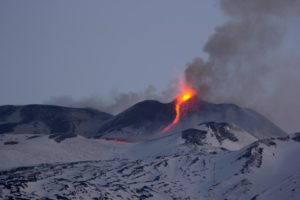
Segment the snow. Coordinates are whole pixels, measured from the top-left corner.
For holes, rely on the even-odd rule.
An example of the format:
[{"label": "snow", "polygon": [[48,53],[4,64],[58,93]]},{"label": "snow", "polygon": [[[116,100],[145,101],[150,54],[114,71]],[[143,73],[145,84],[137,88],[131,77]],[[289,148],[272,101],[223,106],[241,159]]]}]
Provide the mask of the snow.
[{"label": "snow", "polygon": [[[95,160],[103,160],[107,159],[121,157],[126,154],[126,148],[129,144],[123,144],[121,145],[116,143],[98,139],[89,139],[79,136],[65,140],[60,143],[48,138],[50,136],[44,135],[31,139],[26,139],[37,135],[17,134],[19,135],[11,134],[2,134],[0,137],[2,141],[0,145],[0,169],[4,169],[12,167],[23,166],[27,166],[44,163],[65,162]],[[5,141],[16,141],[20,143],[14,145],[4,145]]]},{"label": "snow", "polygon": [[[63,140],[59,143],[45,135],[23,134],[0,134],[0,199],[19,197],[30,199],[40,199],[45,197],[53,199],[57,199],[61,196],[71,199],[91,199],[95,198],[104,199],[153,199],[157,200],[174,199],[234,200],[239,199],[272,199],[277,200],[286,199],[295,200],[300,198],[300,158],[298,154],[300,150],[300,142],[288,138],[282,139],[270,139],[258,140],[250,134],[234,125],[226,126],[237,140],[231,140],[225,137],[221,140],[217,138],[217,133],[206,125],[199,125],[192,128],[208,132],[203,140],[203,144],[199,145],[189,143],[183,138],[181,132],[174,132],[152,140],[143,142],[119,142],[100,139],[90,139],[79,136]],[[9,141],[19,142],[16,144],[4,144]],[[27,168],[14,168],[27,165]]]}]

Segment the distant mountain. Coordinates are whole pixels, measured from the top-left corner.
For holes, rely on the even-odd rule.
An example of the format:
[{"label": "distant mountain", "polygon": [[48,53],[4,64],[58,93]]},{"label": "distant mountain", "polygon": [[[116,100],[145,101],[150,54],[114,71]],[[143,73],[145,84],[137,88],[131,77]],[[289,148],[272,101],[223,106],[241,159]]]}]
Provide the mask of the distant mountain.
[{"label": "distant mountain", "polygon": [[[110,114],[87,108],[71,108],[58,106],[44,105],[8,106],[0,106],[0,134],[5,133],[49,134],[51,138],[60,141],[66,138],[81,135],[85,137],[91,137],[113,139],[113,138],[122,139],[130,141],[140,141],[163,137],[162,129],[170,123],[175,118],[175,101],[168,103],[163,103],[151,100],[146,100],[136,104],[115,116]],[[271,137],[283,137],[287,134],[266,118],[254,111],[249,109],[239,107],[233,104],[213,104],[194,98],[182,108],[186,110],[182,116],[177,126],[170,130],[170,133],[190,128],[202,123],[213,122],[223,122],[236,125],[259,139]]]},{"label": "distant mountain", "polygon": [[[159,137],[162,135],[161,130],[175,118],[175,102],[167,103],[161,103],[157,101],[148,101],[148,100],[136,104],[105,122],[100,128],[97,135],[98,137],[117,138],[121,138],[128,139],[133,141]],[[286,136],[286,133],[266,118],[258,113],[250,109],[242,108],[233,104],[215,104],[206,102],[195,98],[186,105],[188,108],[184,114],[181,119],[180,123],[169,132],[171,132],[183,130],[185,128],[192,127],[201,123],[212,122],[225,122],[237,125],[257,138],[260,139],[271,137],[281,137]]]},{"label": "distant mountain", "polygon": [[92,109],[86,108],[71,108],[58,106],[46,105],[36,105],[14,106],[9,105],[5,106],[0,106],[0,134],[6,133],[49,134],[57,134],[61,136],[70,137],[77,135],[90,136],[94,134],[99,128],[102,123],[112,117],[112,115]]},{"label": "distant mountain", "polygon": [[160,133],[162,128],[172,121],[175,115],[174,102],[168,103],[162,103],[157,101],[151,100],[147,100],[138,103],[129,108],[117,115],[113,117],[104,123],[102,125],[98,131],[97,137],[116,138],[122,138],[127,139],[132,141],[149,139],[154,138],[157,133],[161,135]]},{"label": "distant mountain", "polygon": [[185,111],[178,125],[165,134],[161,132],[162,128],[171,122],[175,116],[174,102],[165,104],[155,101],[144,101],[135,105],[115,116],[90,109],[80,109],[46,105],[0,106],[0,199],[78,199],[111,200],[144,199],[163,200],[184,199],[195,200],[199,199],[210,200],[256,200],[275,199],[299,200],[300,196],[300,160],[298,154],[300,150],[300,132],[288,135],[266,118],[254,111],[231,104],[214,104],[194,99],[183,107]]}]

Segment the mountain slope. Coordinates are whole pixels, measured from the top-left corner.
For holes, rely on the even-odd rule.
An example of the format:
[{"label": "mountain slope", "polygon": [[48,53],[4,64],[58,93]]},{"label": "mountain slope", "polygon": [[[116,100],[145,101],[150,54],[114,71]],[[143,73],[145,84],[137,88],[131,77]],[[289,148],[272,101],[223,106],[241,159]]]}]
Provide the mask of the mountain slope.
[{"label": "mountain slope", "polygon": [[[194,149],[194,145],[201,147],[201,151],[208,152],[232,150],[237,150],[257,140],[250,134],[235,126],[224,123],[211,123],[204,124],[197,126],[192,129],[187,129],[182,132],[175,133],[171,135],[164,135],[159,138],[142,142],[129,143],[111,140],[95,139],[89,139],[79,136],[65,139],[59,143],[51,139],[51,135],[17,134],[4,134],[0,135],[0,169],[6,169],[10,167],[25,166],[29,166],[44,163],[65,162],[95,160],[107,160],[115,158],[125,159],[143,159],[147,157],[152,157],[172,155],[184,152],[187,153]],[[218,127],[218,129],[214,129],[211,127]]]},{"label": "mountain slope", "polygon": [[90,136],[94,134],[101,124],[112,117],[110,114],[102,112],[97,111],[92,109],[82,108],[71,108],[58,106],[44,105],[27,105],[25,106],[0,106],[0,134],[6,133],[49,134],[54,134],[63,135],[67,137],[74,136],[78,134],[86,136]]},{"label": "mountain slope", "polygon": [[[45,164],[34,166],[17,168],[0,172],[0,199],[12,199],[19,197],[26,199],[110,199],[114,200],[129,199],[168,199],[198,199],[211,200],[226,199],[230,200],[241,199],[272,199],[276,200],[287,199],[300,199],[300,159],[297,155],[300,150],[300,143],[294,139],[286,138],[277,139],[268,139],[257,141],[237,151],[204,152],[194,149],[188,152],[178,152],[174,154],[149,157],[142,159],[118,158],[107,160],[52,164]],[[294,163],[289,166],[285,163]]]},{"label": "mountain slope", "polygon": [[[11,106],[0,106],[0,134],[6,133],[49,134],[53,134],[52,138],[59,142],[66,138],[81,135],[85,137],[108,138],[112,138],[123,139],[129,141],[142,141],[162,137],[162,129],[170,123],[175,118],[175,102],[167,103],[163,103],[147,100],[136,104],[115,116],[102,112],[90,109],[70,108],[57,106],[43,105]],[[183,130],[187,128],[193,127],[201,123],[212,122],[224,122],[236,125],[259,139],[271,137],[282,137],[287,135],[282,130],[266,118],[252,110],[239,107],[233,104],[213,104],[194,98],[189,101],[183,108],[184,112],[178,125],[171,129],[170,133]]]},{"label": "mountain slope", "polygon": [[300,160],[297,155],[300,150],[300,132],[289,136],[267,119],[254,111],[231,104],[213,104],[193,99],[186,107],[179,124],[167,133],[161,133],[161,129],[173,120],[175,114],[173,102],[165,104],[155,101],[143,101],[115,116],[89,109],[77,109],[45,105],[11,106],[0,106],[0,199],[110,199],[114,200],[129,199],[153,199],[157,200],[174,199],[234,200],[283,199],[295,200],[300,198]]},{"label": "mountain slope", "polygon": [[[161,130],[175,118],[174,102],[165,104],[155,101],[143,101],[113,117],[102,125],[98,131],[97,137],[116,138],[121,138],[135,141],[155,138],[161,136]],[[193,98],[186,106],[188,108],[182,117],[179,124],[169,132],[179,131],[189,127],[192,127],[198,124],[212,121],[217,122],[225,122],[236,125],[250,133],[256,138],[261,139],[271,137],[283,137],[287,134],[266,118],[263,116],[252,110],[239,107],[233,104],[214,104],[202,101],[197,98]]]},{"label": "mountain slope", "polygon": [[148,139],[155,138],[155,134],[157,133],[172,120],[175,114],[174,103],[168,103],[166,104],[151,100],[147,100],[136,104],[117,115],[113,117],[102,125],[98,131],[98,137],[118,138],[122,138],[133,141],[136,141]]}]

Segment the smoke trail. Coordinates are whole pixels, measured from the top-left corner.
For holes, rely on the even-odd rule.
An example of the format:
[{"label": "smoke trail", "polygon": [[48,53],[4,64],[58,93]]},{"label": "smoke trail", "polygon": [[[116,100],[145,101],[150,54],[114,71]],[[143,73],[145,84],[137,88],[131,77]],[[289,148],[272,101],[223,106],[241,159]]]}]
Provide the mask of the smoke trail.
[{"label": "smoke trail", "polygon": [[154,86],[148,86],[145,90],[138,92],[120,92],[117,90],[112,90],[109,95],[105,98],[103,98],[103,95],[94,95],[87,97],[79,99],[75,99],[70,96],[53,97],[43,103],[47,104],[51,104],[63,106],[78,107],[87,107],[92,108],[113,114],[116,114],[128,108],[134,104],[140,101],[153,99],[163,101],[169,101],[171,100],[166,98],[174,95],[170,93],[174,93],[175,89],[168,88],[168,89],[161,92],[158,92]]},{"label": "smoke trail", "polygon": [[[211,35],[203,49],[208,55],[208,60],[197,58],[186,66],[185,77],[189,84],[199,91],[200,96],[208,101],[219,102],[230,102],[252,108],[266,115],[287,131],[295,131],[300,129],[298,120],[300,111],[300,90],[296,87],[300,86],[300,53],[298,44],[294,51],[289,50],[292,44],[297,42],[297,38],[300,33],[299,26],[300,0],[220,0],[220,7],[228,19],[226,23],[216,28],[215,33]],[[127,93],[114,91],[105,99],[97,95],[77,100],[68,96],[52,98],[45,103],[77,107],[90,107],[115,114],[142,100],[149,99],[154,99],[166,102],[170,100],[176,90],[176,82],[165,91],[160,94],[152,85],[144,91]],[[291,34],[293,27],[295,33]]]},{"label": "smoke trail", "polygon": [[[293,129],[297,125],[287,122],[281,113],[285,113],[291,111],[289,114],[296,118],[299,114],[299,110],[294,107],[300,107],[300,101],[287,105],[287,99],[300,98],[300,93],[295,91],[300,82],[299,77],[291,77],[290,73],[300,74],[300,66],[297,57],[295,62],[289,62],[292,58],[286,55],[284,45],[285,41],[288,36],[290,27],[297,26],[299,22],[300,4],[300,0],[253,0],[249,1],[241,0],[220,0],[221,9],[228,18],[227,22],[221,26],[217,27],[213,35],[211,35],[203,50],[208,54],[208,60],[205,61],[199,58],[188,64],[185,70],[185,76],[188,82],[200,92],[203,98],[211,101],[220,102],[233,102],[245,106],[253,108],[270,116],[284,128],[289,128]],[[300,55],[298,47],[298,56]]]}]

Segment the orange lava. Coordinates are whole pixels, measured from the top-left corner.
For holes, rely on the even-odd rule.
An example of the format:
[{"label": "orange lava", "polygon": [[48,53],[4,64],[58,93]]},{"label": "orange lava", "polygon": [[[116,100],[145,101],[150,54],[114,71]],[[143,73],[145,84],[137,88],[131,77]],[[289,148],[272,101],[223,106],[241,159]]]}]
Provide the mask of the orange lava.
[{"label": "orange lava", "polygon": [[178,123],[181,115],[181,106],[186,102],[192,98],[197,93],[193,89],[187,86],[185,82],[181,80],[180,83],[180,94],[177,96],[175,104],[175,109],[176,115],[172,122],[164,128],[163,128],[162,132],[164,133],[169,131],[172,127]]},{"label": "orange lava", "polygon": [[129,141],[125,139],[117,138],[103,138],[104,140],[111,141],[119,143],[128,143]]}]

